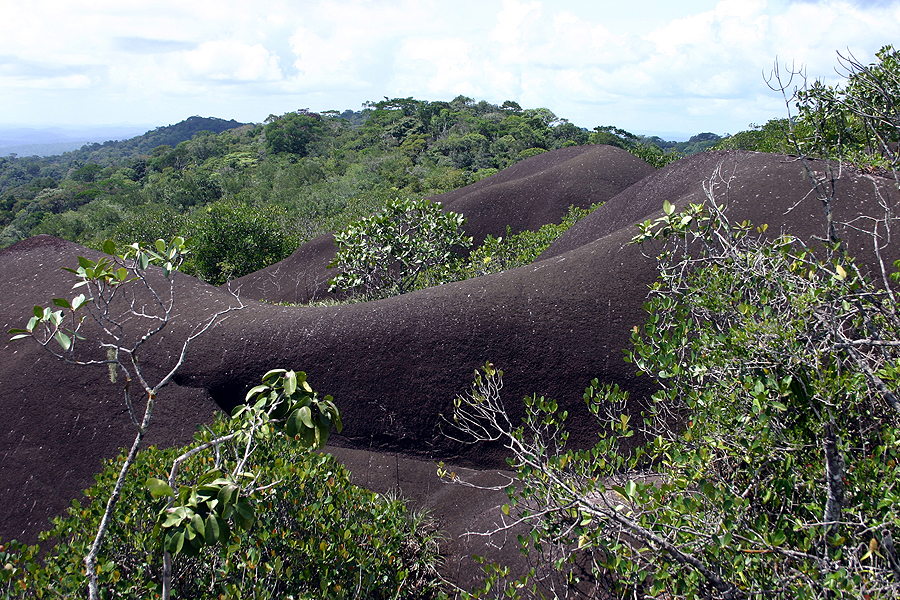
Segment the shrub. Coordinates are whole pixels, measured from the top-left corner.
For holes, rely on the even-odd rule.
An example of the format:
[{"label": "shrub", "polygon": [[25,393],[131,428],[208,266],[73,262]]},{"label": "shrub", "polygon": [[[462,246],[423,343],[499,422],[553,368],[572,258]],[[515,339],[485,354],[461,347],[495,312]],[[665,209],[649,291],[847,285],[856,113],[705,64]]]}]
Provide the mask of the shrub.
[{"label": "shrub", "polygon": [[[224,544],[204,547],[195,555],[178,554],[173,562],[172,597],[197,599],[242,598],[435,598],[442,585],[436,569],[439,559],[437,533],[427,514],[410,511],[401,499],[382,496],[351,484],[349,472],[330,455],[313,453],[283,436],[275,436],[257,446],[254,457],[259,466],[258,479],[277,483],[258,493],[255,523],[246,530],[233,528]],[[52,528],[40,538],[52,544],[41,560],[37,549],[11,542],[0,547],[0,561],[8,566],[0,571],[0,598],[83,597],[86,588],[82,560],[89,543],[87,533],[96,529],[124,457],[111,461],[86,493],[86,502],[73,501],[67,515],[54,519]],[[154,499],[142,484],[148,478],[166,478],[166,466],[189,448],[160,449],[152,447],[139,454],[122,494],[131,501],[120,503],[108,535],[108,545],[98,560],[101,589],[111,598],[155,598],[161,591],[159,576],[162,558],[159,536],[154,533],[155,516],[165,505],[164,499]],[[193,482],[210,468],[213,457],[200,455],[182,464],[182,479]],[[221,417],[195,437],[200,441],[229,432],[227,420]]]},{"label": "shrub", "polygon": [[300,245],[300,237],[292,225],[296,220],[287,210],[274,205],[256,206],[236,201],[218,201],[194,212],[185,228],[193,243],[192,255],[184,270],[215,285],[220,285],[231,279],[238,278],[266,267],[289,256]]},{"label": "shrub", "polygon": [[570,206],[567,213],[558,224],[552,223],[541,226],[537,231],[525,230],[513,235],[507,226],[507,236],[495,238],[489,235],[479,247],[470,253],[468,257],[456,263],[453,263],[444,268],[450,272],[442,277],[446,280],[461,280],[499,272],[530,264],[536,260],[540,254],[578,221],[592,212],[603,203],[597,203],[586,209]]},{"label": "shrub", "polygon": [[[667,201],[663,218],[642,224],[636,242],[654,245],[648,255],[659,261],[660,278],[651,291],[646,324],[633,332],[634,350],[627,354],[640,373],[654,378],[660,389],[638,412],[618,386],[593,381],[583,397],[600,424],[599,441],[592,449],[566,448],[565,414],[551,398],[527,397],[524,424],[511,423],[500,400],[502,373],[489,364],[477,375],[472,390],[455,402],[454,422],[471,440],[501,440],[511,452],[510,462],[521,482],[502,512],[520,517],[531,529],[521,538],[524,550],[561,572],[549,574],[560,593],[578,595],[592,590],[602,597],[731,598],[895,598],[900,591],[900,563],[892,536],[900,531],[898,392],[900,377],[900,312],[886,273],[881,288],[865,278],[836,243],[816,251],[793,238],[764,239],[765,226],[729,222],[716,204],[710,187],[709,204],[689,206],[679,213]],[[483,592],[508,572],[495,568]],[[509,581],[511,593],[524,583]]]},{"label": "shrub", "polygon": [[373,216],[363,218],[351,224],[342,232],[335,234],[335,242],[338,248],[334,261],[328,266],[339,270],[340,274],[331,280],[330,290],[350,290],[369,299],[405,293],[411,290],[419,277],[429,269],[449,261],[458,248],[468,247],[473,240],[460,229],[465,221],[461,214],[443,211],[440,204],[423,199],[417,200],[398,199],[388,202],[384,210]]}]

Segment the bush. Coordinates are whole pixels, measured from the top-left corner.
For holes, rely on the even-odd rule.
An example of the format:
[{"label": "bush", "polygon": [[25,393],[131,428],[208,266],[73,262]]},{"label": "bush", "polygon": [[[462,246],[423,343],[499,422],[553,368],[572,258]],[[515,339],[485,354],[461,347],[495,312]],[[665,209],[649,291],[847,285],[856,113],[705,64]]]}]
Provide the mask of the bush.
[{"label": "bush", "polygon": [[218,201],[199,210],[191,216],[185,232],[192,238],[193,252],[189,262],[185,266],[185,271],[215,285],[219,285],[266,267],[287,257],[300,245],[300,237],[294,227],[295,217],[286,210],[274,205],[256,206],[236,201]]},{"label": "bush", "polygon": [[488,235],[481,246],[471,252],[466,258],[430,271],[426,281],[457,281],[499,272],[531,264],[547,248],[578,221],[592,212],[603,203],[597,203],[586,209],[570,206],[567,213],[558,224],[553,223],[542,225],[538,231],[524,230],[513,235],[508,226],[506,237],[495,237]]},{"label": "bush", "polygon": [[[173,565],[173,597],[212,600],[222,598],[435,598],[442,583],[435,569],[439,560],[436,529],[426,514],[409,511],[401,499],[382,496],[353,485],[345,468],[329,455],[312,453],[284,436],[275,436],[258,446],[253,456],[258,463],[260,480],[278,483],[258,494],[255,523],[247,530],[232,530],[227,543],[204,547],[197,556],[176,555]],[[10,542],[0,547],[0,562],[8,566],[0,571],[0,598],[83,597],[86,589],[83,563],[91,533],[98,524],[122,462],[122,458],[110,461],[93,487],[86,491],[87,502],[73,501],[67,515],[53,520],[53,529],[41,535],[42,542],[53,542],[41,560],[37,549]],[[98,561],[101,587],[110,598],[151,598],[160,593],[159,575],[162,559],[159,537],[154,534],[155,516],[165,504],[163,499],[154,500],[142,484],[148,478],[165,478],[167,465],[187,449],[150,448],[139,454],[122,495],[131,501],[119,505],[108,536],[109,543]],[[211,457],[198,457],[182,464],[182,479],[193,481],[210,468]],[[227,420],[220,417],[197,439],[228,432]]]},{"label": "bush", "polygon": [[411,290],[420,276],[428,270],[451,259],[457,249],[468,247],[473,240],[460,229],[466,219],[457,213],[443,211],[440,204],[423,199],[417,200],[398,199],[388,202],[384,210],[375,215],[352,223],[342,232],[335,234],[335,243],[339,247],[334,260],[328,267],[340,270],[340,274],[331,280],[330,290],[350,290],[369,299],[401,294]]}]

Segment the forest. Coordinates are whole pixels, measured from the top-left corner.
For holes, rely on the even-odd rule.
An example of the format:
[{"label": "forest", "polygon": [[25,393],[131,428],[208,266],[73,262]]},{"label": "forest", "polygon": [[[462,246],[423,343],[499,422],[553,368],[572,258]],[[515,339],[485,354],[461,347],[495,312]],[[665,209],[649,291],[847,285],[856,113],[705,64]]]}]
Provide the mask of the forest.
[{"label": "forest", "polygon": [[643,138],[613,126],[599,126],[588,132],[544,108],[524,109],[511,100],[499,105],[460,96],[448,102],[398,98],[366,103],[361,111],[325,111],[319,114],[304,110],[267,118],[263,124],[244,124],[212,118],[192,117],[176,125],[161,127],[128,141],[86,145],[81,150],[47,158],[7,156],[0,160],[0,248],[37,234],[48,234],[96,248],[107,238],[123,242],[169,239],[175,234],[224,249],[252,236],[256,256],[236,260],[251,251],[246,245],[221,252],[228,257],[206,265],[188,261],[186,271],[215,284],[250,273],[284,258],[303,243],[320,234],[341,228],[354,219],[382,207],[390,198],[429,196],[466,186],[535,154],[575,145],[608,144],[626,148],[656,166],[717,144],[719,135],[704,133],[683,144],[667,143],[658,138]]}]

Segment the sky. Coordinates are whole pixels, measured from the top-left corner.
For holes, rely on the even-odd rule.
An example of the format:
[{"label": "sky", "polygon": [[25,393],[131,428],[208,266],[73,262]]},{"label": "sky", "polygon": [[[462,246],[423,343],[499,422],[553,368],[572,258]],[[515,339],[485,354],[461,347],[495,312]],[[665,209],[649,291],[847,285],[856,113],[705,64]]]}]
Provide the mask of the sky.
[{"label": "sky", "polygon": [[579,126],[615,125],[638,134],[733,133],[787,114],[783,98],[767,86],[764,75],[777,63],[785,73],[792,65],[805,68],[808,77],[838,84],[838,51],[868,63],[900,30],[900,0],[684,0],[453,0],[190,0],[80,0],[0,0],[0,124],[10,126],[168,125],[194,115],[254,122],[295,110],[360,110],[364,102],[397,97],[448,101],[459,95],[498,104],[511,99],[525,108],[545,107]]}]

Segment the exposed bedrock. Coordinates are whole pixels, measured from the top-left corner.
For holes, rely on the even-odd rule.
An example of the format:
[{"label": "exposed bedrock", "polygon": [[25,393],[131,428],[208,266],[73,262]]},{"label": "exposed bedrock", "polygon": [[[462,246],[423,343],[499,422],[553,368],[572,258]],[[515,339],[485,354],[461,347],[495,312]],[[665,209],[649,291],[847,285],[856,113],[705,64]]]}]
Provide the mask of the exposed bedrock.
[{"label": "exposed bedrock", "polygon": [[[473,237],[476,247],[489,235],[505,237],[508,225],[512,233],[539,229],[543,224],[560,222],[570,206],[586,208],[595,203],[606,201],[653,172],[654,168],[628,152],[611,146],[578,146],[556,150],[534,156],[469,186],[430,198],[443,204],[445,209],[463,214],[467,219],[464,230]],[[336,250],[332,233],[310,240],[285,260],[231,282],[231,288],[240,289],[243,297],[272,302],[308,303],[312,300],[334,296],[328,292],[328,280],[336,274],[326,266],[333,260]]]},{"label": "exposed bedrock", "polygon": [[[679,206],[704,199],[703,185],[718,167],[729,184],[717,187],[717,199],[734,219],[768,224],[772,236],[783,230],[810,240],[824,233],[823,211],[799,162],[791,157],[741,152],[701,154],[678,161],[624,189],[562,237],[535,264],[498,274],[441,286],[375,302],[319,308],[277,306],[244,298],[245,305],[193,343],[175,384],[161,393],[149,443],[170,444],[187,442],[196,425],[209,420],[218,406],[233,407],[269,368],[282,367],[306,371],[314,389],[334,397],[344,416],[345,432],[334,441],[340,446],[453,461],[481,469],[504,464],[501,448],[457,446],[441,433],[454,396],[468,389],[474,370],[488,359],[505,372],[504,400],[514,419],[522,414],[520,398],[532,392],[553,397],[568,411],[573,443],[590,444],[596,431],[582,403],[583,389],[593,377],[618,384],[640,399],[653,391],[650,382],[622,360],[633,327],[645,321],[642,305],[655,274],[654,265],[630,242],[636,222],[658,217],[665,198]],[[58,361],[27,341],[0,342],[0,507],[0,538],[31,539],[92,480],[92,474],[134,436],[118,386],[109,382],[106,368],[75,367]],[[0,251],[0,325],[7,329],[24,325],[34,304],[48,305],[50,298],[70,294],[73,277],[59,268],[74,264],[76,255],[96,256],[92,250],[41,235]],[[183,338],[215,310],[236,302],[228,291],[179,274],[178,316],[144,361],[148,364],[170,365]],[[845,172],[836,189],[835,220],[867,225],[861,214],[881,214],[878,194],[899,211],[898,195],[890,180]],[[854,228],[842,227],[839,232],[864,264],[872,265],[871,239]],[[278,272],[282,282],[291,281],[290,257]],[[896,242],[884,258],[900,259]],[[488,198],[489,186],[479,183],[477,191]],[[614,150],[613,165],[623,157]]]}]

